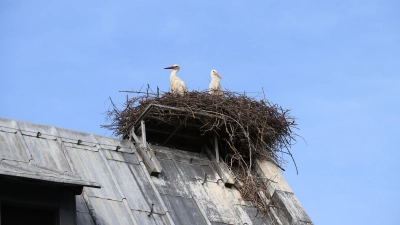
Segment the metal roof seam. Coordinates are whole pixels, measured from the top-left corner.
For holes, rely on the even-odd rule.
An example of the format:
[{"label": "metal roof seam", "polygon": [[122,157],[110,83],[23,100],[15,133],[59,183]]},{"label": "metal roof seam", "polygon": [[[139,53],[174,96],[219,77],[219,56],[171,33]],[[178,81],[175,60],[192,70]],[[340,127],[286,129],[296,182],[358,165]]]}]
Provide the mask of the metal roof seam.
[{"label": "metal roof seam", "polygon": [[113,181],[116,188],[122,198],[122,202],[124,203],[124,206],[127,211],[130,218],[134,225],[137,225],[137,223],[132,213],[128,203],[124,194],[109,164],[108,163],[107,159],[104,155],[103,152],[98,149],[100,151],[98,151],[105,164],[107,169],[109,172],[111,176],[112,181]]},{"label": "metal roof seam", "polygon": [[42,135],[39,137],[35,136],[37,135],[33,135],[23,134],[22,132],[22,136],[33,137],[39,138],[40,139],[51,140],[55,141],[59,138],[57,136],[55,139],[51,138],[46,138],[46,136]]},{"label": "metal roof seam", "polygon": [[113,173],[112,168],[111,170],[109,163],[108,165],[107,159],[102,152],[103,151],[99,151],[99,153],[102,159],[105,164],[107,169],[111,176],[112,182],[113,180],[115,187],[116,185],[117,190],[119,193],[122,199],[126,198],[119,185],[116,179],[114,174]]},{"label": "metal roof seam", "polygon": [[8,131],[4,130],[0,130],[0,132],[10,133],[15,134],[19,131],[18,130]]},{"label": "metal roof seam", "polygon": [[134,225],[141,225],[139,224],[138,224],[132,212],[126,199],[124,197],[123,202],[124,206],[127,210],[129,216]]},{"label": "metal roof seam", "polygon": [[98,218],[99,218],[94,208],[92,203],[91,203],[90,199],[85,190],[85,188],[83,188],[81,196],[82,196],[84,201],[83,201],[86,205],[89,211],[89,213],[92,219],[93,223],[95,223],[97,225],[101,225],[101,224]]},{"label": "metal roof seam", "polygon": [[[100,221],[98,220],[98,216],[94,209],[93,210],[93,205],[92,205],[88,196],[85,190],[85,188],[83,188],[81,195],[83,197],[83,201],[87,207],[89,211],[90,216],[92,219],[93,223],[97,224],[95,225],[100,225]],[[77,171],[68,153],[65,145],[61,138],[58,138],[57,140],[67,161],[68,164],[71,169],[72,172],[76,173]],[[59,137],[58,131],[56,128],[55,130]]]},{"label": "metal roof seam", "polygon": [[[22,132],[20,133],[24,132],[28,133],[32,133],[32,136],[36,136],[37,132],[32,131],[28,130],[20,129],[18,130]],[[42,135],[50,136],[58,138],[59,136],[54,135],[40,132]],[[26,135],[30,136],[31,135],[25,134]]]},{"label": "metal roof seam", "polygon": [[10,161],[24,163],[28,163],[26,161],[16,160],[14,159],[0,158],[0,161]]},{"label": "metal roof seam", "polygon": [[[193,191],[189,188],[188,191],[190,195],[191,195],[200,211],[202,215],[204,220],[205,220],[208,225],[211,225],[211,223],[207,216],[207,215],[201,207],[195,194],[191,192]],[[181,177],[185,177],[185,176],[181,170],[181,168],[177,165],[179,164],[175,159],[173,156],[171,160],[177,169],[178,172]]]},{"label": "metal roof seam", "polygon": [[16,131],[18,132],[16,134],[20,141],[20,142],[22,145],[28,157],[29,163],[32,159],[33,161],[32,153],[31,153],[27,144],[20,131]]},{"label": "metal roof seam", "polygon": [[72,163],[71,159],[68,154],[67,154],[65,145],[64,144],[61,139],[60,137],[58,140],[57,138],[57,143],[58,143],[64,156],[71,171],[75,174],[76,174],[76,169],[75,169],[73,164]]},{"label": "metal roof seam", "polygon": [[170,214],[168,209],[165,204],[158,190],[155,186],[153,182],[153,181],[150,176],[147,172],[146,166],[144,164],[142,160],[140,163],[141,168],[145,171],[144,173],[148,181],[156,196],[158,201],[160,202],[162,208],[165,212],[167,216],[168,220],[170,224],[171,225],[175,225],[175,224]]},{"label": "metal roof seam", "polygon": [[[138,210],[136,209],[130,209],[133,211],[141,212],[148,213],[151,211]],[[153,210],[152,214],[161,215],[166,215],[166,213],[162,213],[154,212]]]},{"label": "metal roof seam", "polygon": [[203,210],[196,195],[192,195],[192,197],[195,203],[207,224],[208,225],[212,225],[211,222],[207,216],[206,212]]}]

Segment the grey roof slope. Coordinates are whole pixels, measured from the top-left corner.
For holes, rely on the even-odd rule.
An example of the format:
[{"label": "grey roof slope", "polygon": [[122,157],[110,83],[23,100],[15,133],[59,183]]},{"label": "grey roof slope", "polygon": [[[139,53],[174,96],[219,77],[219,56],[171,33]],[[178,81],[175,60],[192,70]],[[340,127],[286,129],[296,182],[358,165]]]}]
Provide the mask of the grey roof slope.
[{"label": "grey roof slope", "polygon": [[[79,175],[71,173],[71,171],[62,171],[58,168],[46,167],[35,162],[32,158],[29,148],[33,147],[37,147],[37,139],[35,144],[31,142],[25,143],[20,141],[23,136],[41,138],[41,133],[36,132],[35,134],[28,130],[19,130],[17,125],[15,122],[11,121],[0,120],[2,122],[0,126],[0,175],[43,181],[61,184],[61,185],[74,186],[85,186],[89,187],[100,188],[100,185],[95,182],[88,181],[81,178]],[[45,138],[56,139],[54,136],[45,135]],[[28,149],[25,144],[30,144]],[[45,144],[44,140],[39,143]],[[42,149],[43,145],[39,147]],[[42,156],[46,158],[46,155]]]},{"label": "grey roof slope", "polygon": [[[75,178],[74,182],[78,182],[80,175],[83,186],[97,186],[96,182],[100,185],[100,189],[85,187],[81,195],[76,196],[77,225],[96,224],[116,224],[159,225],[177,224],[186,225],[206,224],[210,225],[237,224],[259,225],[266,224],[276,224],[276,221],[270,221],[269,217],[261,214],[248,202],[243,201],[238,191],[234,188],[225,187],[210,161],[204,154],[188,152],[159,146],[151,146],[163,169],[162,173],[156,177],[149,175],[133,143],[127,140],[123,140],[59,128],[0,118],[0,173],[11,175],[18,172],[11,169],[6,170],[1,166],[12,164],[25,165],[26,170],[37,168],[36,174],[46,174],[41,169],[47,171],[59,171],[66,176],[60,176],[60,181],[68,182],[68,178]],[[289,188],[280,190],[274,187],[273,197],[282,209],[277,213],[283,224],[313,224]],[[204,173],[207,173],[207,182],[203,183]],[[37,138],[38,132],[42,134]]]}]

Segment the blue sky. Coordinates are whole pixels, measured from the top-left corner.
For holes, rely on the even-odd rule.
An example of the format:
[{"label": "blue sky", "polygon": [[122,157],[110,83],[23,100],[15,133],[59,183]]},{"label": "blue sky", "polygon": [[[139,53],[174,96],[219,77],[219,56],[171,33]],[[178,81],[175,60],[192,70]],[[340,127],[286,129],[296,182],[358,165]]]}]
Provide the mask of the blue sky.
[{"label": "blue sky", "polygon": [[99,127],[106,123],[104,113],[110,105],[109,97],[121,105],[127,96],[118,90],[139,90],[145,83],[167,92],[169,85],[169,72],[162,69],[176,63],[180,64],[181,70],[178,74],[191,90],[204,90],[209,86],[211,69],[216,69],[223,78],[222,86],[234,92],[259,92],[264,88],[267,99],[293,111],[292,115],[298,118],[299,133],[307,143],[301,140],[291,148],[299,168],[298,176],[289,158],[284,175],[303,206],[315,224],[399,224],[400,200],[400,130],[400,2],[380,0],[326,1],[189,1],[22,1],[0,0],[0,117],[8,118],[110,136],[110,132]]}]

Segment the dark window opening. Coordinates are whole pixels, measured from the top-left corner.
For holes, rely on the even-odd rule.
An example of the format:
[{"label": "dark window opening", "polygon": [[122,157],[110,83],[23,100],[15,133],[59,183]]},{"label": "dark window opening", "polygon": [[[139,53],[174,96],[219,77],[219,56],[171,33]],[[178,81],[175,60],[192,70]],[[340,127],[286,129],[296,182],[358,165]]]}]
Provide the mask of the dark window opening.
[{"label": "dark window opening", "polygon": [[58,213],[55,209],[43,208],[41,207],[22,204],[2,202],[1,209],[1,225],[58,225]]}]

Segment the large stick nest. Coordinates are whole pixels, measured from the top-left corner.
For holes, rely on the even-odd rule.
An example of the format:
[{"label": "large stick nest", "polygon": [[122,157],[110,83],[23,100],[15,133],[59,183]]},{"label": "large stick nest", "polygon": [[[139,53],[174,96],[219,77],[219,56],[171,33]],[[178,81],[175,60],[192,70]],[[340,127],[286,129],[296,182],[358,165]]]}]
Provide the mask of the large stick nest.
[{"label": "large stick nest", "polygon": [[[292,130],[297,128],[294,118],[289,115],[289,110],[282,109],[279,105],[273,104],[264,98],[260,100],[243,94],[231,92],[224,92],[224,96],[211,95],[206,92],[191,91],[183,95],[165,93],[160,97],[154,94],[139,94],[127,100],[122,111],[114,105],[107,113],[111,125],[104,126],[111,130],[118,136],[129,136],[135,122],[150,104],[156,104],[179,108],[180,111],[161,112],[156,114],[165,121],[178,121],[183,124],[190,118],[200,121],[202,134],[206,136],[211,134],[219,136],[221,154],[224,158],[225,162],[232,171],[238,184],[238,188],[245,200],[250,200],[260,209],[264,212],[268,211],[268,206],[260,196],[260,190],[268,197],[265,185],[259,185],[265,181],[255,174],[255,159],[270,160],[280,167],[284,164],[283,153],[291,155],[289,148],[295,143],[297,135]],[[207,117],[199,117],[194,113],[201,113],[211,115]]]}]

